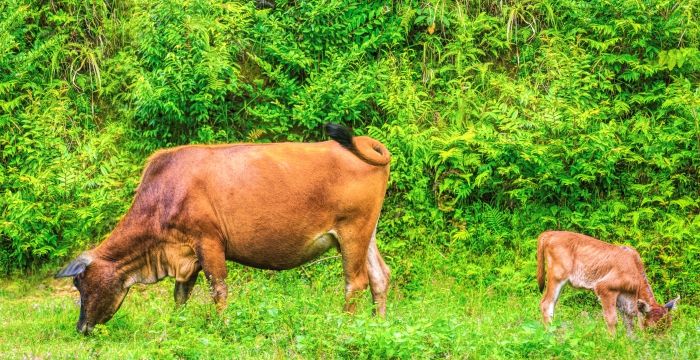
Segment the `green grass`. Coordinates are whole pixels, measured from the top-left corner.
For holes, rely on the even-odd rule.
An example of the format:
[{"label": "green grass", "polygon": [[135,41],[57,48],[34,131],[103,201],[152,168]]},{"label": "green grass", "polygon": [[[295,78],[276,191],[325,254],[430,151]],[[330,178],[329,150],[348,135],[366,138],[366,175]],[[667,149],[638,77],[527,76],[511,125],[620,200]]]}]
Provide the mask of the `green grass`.
[{"label": "green grass", "polygon": [[[305,268],[282,272],[262,271],[231,264],[229,279],[229,306],[222,317],[217,316],[202,276],[188,303],[183,309],[175,309],[171,294],[174,283],[170,279],[151,286],[135,285],[114,318],[89,336],[78,335],[74,327],[78,316],[77,295],[69,280],[39,279],[22,280],[17,278],[0,282],[0,358],[230,358],[558,358],[691,359],[700,357],[700,308],[684,304],[676,312],[672,329],[665,336],[639,332],[633,339],[625,337],[621,322],[615,339],[607,335],[599,306],[591,293],[566,289],[557,308],[555,327],[546,331],[539,321],[539,294],[532,279],[517,292],[511,292],[506,282],[484,285],[473,277],[457,278],[447,275],[448,258],[433,271],[414,271],[401,268],[390,294],[387,319],[372,317],[369,294],[358,307],[358,314],[352,316],[342,313],[343,287],[340,260],[332,259]],[[506,280],[518,281],[518,276],[507,276]]]}]

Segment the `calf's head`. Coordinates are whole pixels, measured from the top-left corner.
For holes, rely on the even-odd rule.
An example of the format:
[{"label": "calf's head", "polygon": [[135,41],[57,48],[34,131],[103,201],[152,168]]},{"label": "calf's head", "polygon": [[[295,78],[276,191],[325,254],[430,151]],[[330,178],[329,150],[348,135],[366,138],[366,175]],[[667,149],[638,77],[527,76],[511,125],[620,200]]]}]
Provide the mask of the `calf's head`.
[{"label": "calf's head", "polygon": [[80,294],[80,315],[77,324],[77,330],[85,334],[90,332],[95,325],[107,322],[119,308],[128,291],[123,282],[116,273],[114,264],[108,261],[93,258],[89,253],[83,253],[55,275],[56,278],[67,277],[73,277],[73,282]]},{"label": "calf's head", "polygon": [[650,304],[641,299],[638,299],[638,310],[643,315],[642,324],[643,328],[650,328],[663,331],[669,328],[671,324],[671,311],[676,308],[677,301],[681,298],[678,297],[662,306],[657,304]]}]

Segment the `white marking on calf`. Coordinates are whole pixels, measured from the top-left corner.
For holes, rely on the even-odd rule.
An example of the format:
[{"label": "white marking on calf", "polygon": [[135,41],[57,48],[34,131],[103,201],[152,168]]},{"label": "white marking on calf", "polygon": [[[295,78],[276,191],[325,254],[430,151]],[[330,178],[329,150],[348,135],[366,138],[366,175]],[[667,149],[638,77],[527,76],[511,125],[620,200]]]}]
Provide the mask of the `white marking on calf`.
[{"label": "white marking on calf", "polygon": [[555,285],[554,294],[552,299],[547,309],[548,316],[551,318],[549,319],[553,318],[554,312],[554,308],[557,302],[561,291],[563,287],[567,282],[567,280],[564,280],[559,283]]},{"label": "white marking on calf", "polygon": [[572,286],[576,288],[581,288],[585,289],[594,290],[597,284],[601,281],[605,279],[605,277],[599,278],[590,279],[587,275],[585,270],[583,266],[576,266],[574,270],[571,273],[568,279]]}]

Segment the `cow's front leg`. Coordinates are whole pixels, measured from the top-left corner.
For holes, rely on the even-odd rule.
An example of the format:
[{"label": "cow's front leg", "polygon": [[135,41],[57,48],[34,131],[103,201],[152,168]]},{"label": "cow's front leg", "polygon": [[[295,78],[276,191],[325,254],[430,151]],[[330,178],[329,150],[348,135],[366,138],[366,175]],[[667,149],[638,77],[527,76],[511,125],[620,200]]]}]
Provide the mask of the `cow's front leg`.
[{"label": "cow's front leg", "polygon": [[599,284],[596,288],[595,291],[599,298],[603,309],[603,313],[607,327],[608,331],[612,337],[616,334],[617,315],[617,310],[616,306],[617,300],[619,293],[608,289],[603,285]]},{"label": "cow's front leg", "polygon": [[202,241],[201,245],[197,254],[200,264],[211,287],[212,297],[219,313],[223,312],[227,305],[227,286],[225,282],[227,275],[227,270],[225,260],[225,251],[222,241],[215,240],[213,241]]},{"label": "cow's front leg", "polygon": [[617,298],[617,306],[621,314],[626,330],[628,336],[633,338],[634,323],[637,316],[638,311],[636,306],[636,301],[628,294],[620,294]]},{"label": "cow's front leg", "polygon": [[174,296],[175,302],[177,306],[181,306],[185,304],[190,296],[192,290],[196,282],[199,273],[199,269],[189,276],[190,277],[184,281],[176,281],[174,291]]},{"label": "cow's front leg", "polygon": [[636,317],[636,315],[623,312],[623,319],[627,334],[628,337],[633,337],[634,335],[634,331],[633,333],[634,327],[634,321]]}]

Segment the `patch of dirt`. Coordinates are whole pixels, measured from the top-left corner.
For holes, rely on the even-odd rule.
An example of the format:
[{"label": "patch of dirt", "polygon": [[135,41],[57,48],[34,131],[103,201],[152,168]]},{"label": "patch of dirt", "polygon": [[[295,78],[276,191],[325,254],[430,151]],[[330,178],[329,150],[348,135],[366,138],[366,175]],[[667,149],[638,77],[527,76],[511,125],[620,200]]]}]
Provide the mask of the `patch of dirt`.
[{"label": "patch of dirt", "polygon": [[69,279],[52,279],[48,281],[48,286],[52,294],[56,296],[78,296],[79,294],[77,290],[73,285],[72,281]]}]

